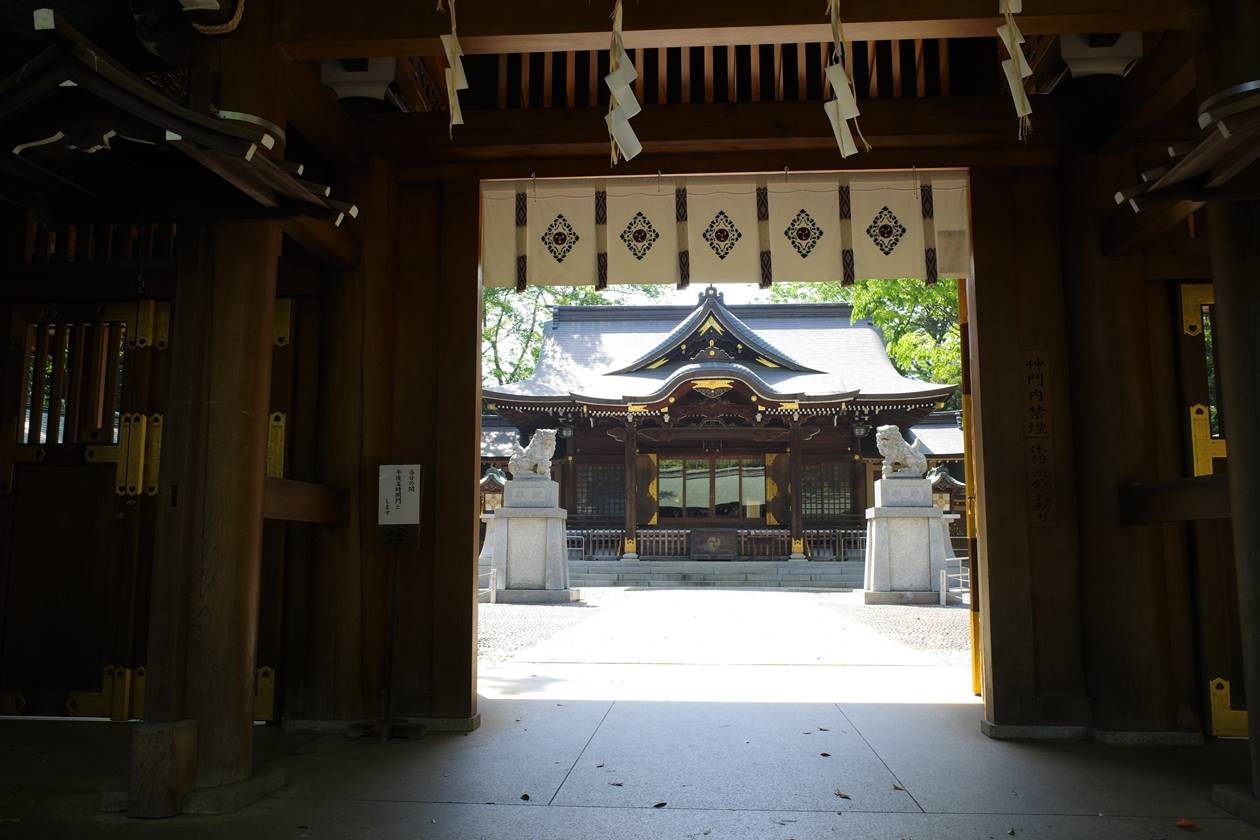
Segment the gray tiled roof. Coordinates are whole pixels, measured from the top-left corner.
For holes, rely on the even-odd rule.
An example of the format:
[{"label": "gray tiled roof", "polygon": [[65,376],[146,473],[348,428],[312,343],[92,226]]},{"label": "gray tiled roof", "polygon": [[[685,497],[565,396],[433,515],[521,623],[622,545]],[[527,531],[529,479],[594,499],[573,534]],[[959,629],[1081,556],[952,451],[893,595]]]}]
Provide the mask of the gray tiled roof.
[{"label": "gray tiled roof", "polygon": [[481,446],[481,458],[501,459],[510,458],[514,451],[514,446],[519,440],[519,434],[517,429],[511,426],[499,415],[482,415]]},{"label": "gray tiled roof", "polygon": [[922,452],[927,456],[939,459],[954,456],[959,459],[963,458],[964,437],[954,412],[942,412],[933,414],[923,423],[910,427],[911,442],[918,441]]},{"label": "gray tiled roof", "polygon": [[[739,369],[749,370],[747,363],[707,363],[695,371],[696,363],[672,362],[656,369],[616,374],[665,341],[696,309],[692,307],[665,306],[595,307],[558,307],[544,330],[544,340],[536,370],[528,380],[484,390],[489,399],[523,396],[559,401],[579,397],[596,401],[640,401],[661,390],[671,380],[689,376],[739,376]],[[851,324],[851,307],[841,304],[767,304],[727,306],[729,312],[768,344],[815,373],[755,366],[758,378],[777,395],[802,399],[856,395],[866,399],[940,399],[953,392],[953,386],[915,381],[898,374],[888,358],[880,332],[866,320]]]}]

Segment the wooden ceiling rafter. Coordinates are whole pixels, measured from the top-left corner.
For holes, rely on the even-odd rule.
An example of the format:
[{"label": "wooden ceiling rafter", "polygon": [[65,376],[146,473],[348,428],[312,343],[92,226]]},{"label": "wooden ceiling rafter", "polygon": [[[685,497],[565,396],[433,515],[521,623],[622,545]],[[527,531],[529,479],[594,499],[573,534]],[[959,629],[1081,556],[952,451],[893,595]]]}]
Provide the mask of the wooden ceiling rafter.
[{"label": "wooden ceiling rafter", "polygon": [[[404,162],[583,157],[607,154],[607,140],[602,107],[560,110],[507,112],[488,110],[466,112],[458,143],[450,143],[440,115],[412,114],[365,115],[359,120],[367,153]],[[666,154],[836,149],[834,136],[824,114],[815,101],[753,102],[653,106],[638,115],[636,130],[648,151]],[[1038,154],[1057,143],[1058,127],[1053,108],[1037,115],[1037,132],[1029,144],[1020,143],[1010,127],[1009,101],[999,96],[981,97],[870,100],[863,108],[863,132],[877,148],[896,149],[960,147]]]},{"label": "wooden ceiling rafter", "polygon": [[[713,102],[718,95],[726,101],[826,101],[831,95],[826,72],[832,49],[831,42],[797,44],[751,44],[719,47],[645,48],[629,51],[638,72],[636,94],[644,104],[686,104],[695,101]],[[606,63],[606,50],[543,52],[541,60],[531,60],[532,53],[496,55],[495,93],[493,101],[498,109],[557,108],[586,107],[602,100],[600,66]],[[934,59],[925,48],[923,38],[912,41],[869,42],[863,47],[868,81],[863,83],[863,98],[949,95],[949,51],[944,40],[937,47],[938,54]],[[587,87],[585,102],[577,96],[577,66],[584,63]],[[844,61],[851,78],[854,61],[854,43],[845,44]],[[702,90],[693,91],[693,75],[703,75]],[[880,75],[880,64],[890,64],[892,71],[887,80]],[[693,61],[692,50],[696,50],[699,61]],[[541,85],[535,78],[541,67]],[[508,94],[519,88],[519,96]],[[563,85],[557,83],[563,73]]]},{"label": "wooden ceiling rafter", "polygon": [[[284,0],[281,16],[281,41],[292,58],[309,59],[440,54],[439,36],[449,31],[449,20],[430,6],[391,0],[359,0],[350,6],[337,0]],[[774,3],[656,0],[639,0],[626,24],[626,48],[652,47],[721,46],[755,43],[825,42],[830,36],[829,25],[815,0],[780,0]],[[607,8],[601,5],[567,4],[548,15],[536,6],[508,0],[483,0],[476,15],[461,21],[461,45],[468,54],[606,49],[608,35]],[[1206,0],[1025,0],[1019,23],[1025,35],[1191,29],[1208,14]],[[997,16],[992,0],[845,0],[845,34],[855,40],[993,37]]]}]

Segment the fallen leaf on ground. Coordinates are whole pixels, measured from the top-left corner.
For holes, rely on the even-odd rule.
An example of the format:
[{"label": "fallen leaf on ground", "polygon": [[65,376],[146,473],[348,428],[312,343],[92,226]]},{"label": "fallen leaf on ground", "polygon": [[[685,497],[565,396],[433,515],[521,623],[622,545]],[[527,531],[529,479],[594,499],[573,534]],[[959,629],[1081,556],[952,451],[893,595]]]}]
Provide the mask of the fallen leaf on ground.
[{"label": "fallen leaf on ground", "polygon": [[818,726],[817,729],[824,732],[831,731],[828,729],[830,728]]},{"label": "fallen leaf on ground", "polygon": [[848,800],[852,798],[848,794],[838,789],[834,791],[834,795],[837,797]]},{"label": "fallen leaf on ground", "polygon": [[655,804],[652,807],[657,809],[666,807],[667,803],[665,802],[659,802]]},{"label": "fallen leaf on ground", "polygon": [[529,801],[530,797],[528,793],[526,793],[521,795],[521,800],[525,801]]},{"label": "fallen leaf on ground", "polygon": [[613,786],[623,787],[623,782],[617,781],[612,781],[607,784]]},{"label": "fallen leaf on ground", "polygon": [[905,791],[906,789],[899,784],[895,783],[892,786],[892,790],[897,791]]},{"label": "fallen leaf on ground", "polygon": [[605,766],[604,762],[600,762],[596,764],[596,768],[602,768]]},{"label": "fallen leaf on ground", "polygon": [[825,752],[821,752],[820,755],[822,757],[831,757],[830,753]]},{"label": "fallen leaf on ground", "polygon": [[1175,824],[1177,828],[1188,831],[1199,831],[1199,826],[1193,820],[1186,818],[1179,818]]}]

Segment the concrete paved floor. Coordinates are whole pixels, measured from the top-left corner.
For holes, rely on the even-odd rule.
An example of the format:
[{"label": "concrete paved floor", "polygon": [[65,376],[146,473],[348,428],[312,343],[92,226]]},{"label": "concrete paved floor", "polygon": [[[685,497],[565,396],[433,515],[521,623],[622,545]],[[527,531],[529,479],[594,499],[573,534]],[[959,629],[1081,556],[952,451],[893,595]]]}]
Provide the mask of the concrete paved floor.
[{"label": "concrete paved floor", "polygon": [[[259,730],[259,763],[286,768],[291,783],[278,795],[233,816],[144,822],[93,812],[97,789],[120,782],[126,759],[126,728],[115,724],[0,722],[0,840],[11,837],[350,838],[583,838],[1005,838],[1168,838],[1182,835],[1176,820],[1191,819],[1202,837],[1260,838],[1260,831],[1231,819],[1208,801],[1211,783],[1245,780],[1245,743],[1214,740],[1200,748],[1134,749],[1083,743],[1033,744],[990,741],[978,732],[981,708],[968,691],[968,666],[932,650],[930,633],[903,632],[915,614],[861,620],[808,592],[632,591],[515,657],[481,669],[481,730],[384,744]],[[957,621],[938,608],[919,608],[934,621]]]}]

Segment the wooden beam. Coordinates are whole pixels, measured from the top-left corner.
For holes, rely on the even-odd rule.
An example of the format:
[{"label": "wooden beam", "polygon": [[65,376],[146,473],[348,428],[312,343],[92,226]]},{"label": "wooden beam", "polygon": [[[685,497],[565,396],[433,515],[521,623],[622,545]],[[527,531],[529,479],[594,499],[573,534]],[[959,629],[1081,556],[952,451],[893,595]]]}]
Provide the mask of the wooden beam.
[{"label": "wooden beam", "polygon": [[655,55],[655,60],[657,65],[658,81],[658,95],[657,104],[666,104],[667,100],[668,72],[668,53],[666,49],[662,48],[653,51]]},{"label": "wooden beam", "polygon": [[350,495],[322,484],[270,477],[265,481],[263,505],[263,517],[270,520],[335,525],[348,524],[350,516]]},{"label": "wooden beam", "polygon": [[507,70],[508,54],[499,54],[497,58],[497,65],[498,77],[496,93],[496,105],[501,110],[507,108]]},{"label": "wooden beam", "polygon": [[709,104],[714,101],[714,81],[713,77],[714,69],[714,51],[712,45],[706,45],[703,49],[703,61],[704,83],[705,94],[704,101]]},{"label": "wooden beam", "polygon": [[354,268],[358,266],[360,248],[357,234],[353,226],[354,222],[348,219],[339,227],[330,222],[304,215],[283,219],[283,232],[313,256],[326,264],[342,268]]},{"label": "wooden beam", "polygon": [[553,93],[553,72],[554,54],[548,50],[543,57],[543,101],[542,103],[544,108],[550,108],[552,105]]},{"label": "wooden beam", "polygon": [[572,50],[568,50],[565,56],[565,106],[571,108],[576,106],[575,71],[576,53]]},{"label": "wooden beam", "polygon": [[288,121],[324,159],[326,163],[341,169],[353,168],[358,158],[358,143],[353,124],[333,93],[320,79],[317,68],[301,62],[294,62],[289,69],[289,88]]},{"label": "wooden beam", "polygon": [[806,46],[804,42],[800,42],[796,44],[797,89],[798,88],[797,100],[805,100],[807,97],[807,76],[806,53]]},{"label": "wooden beam", "polygon": [[1122,485],[1119,489],[1121,522],[1129,525],[1195,521],[1214,519],[1227,519],[1231,516],[1227,474],[1195,477],[1154,484],[1133,483]]},{"label": "wooden beam", "polygon": [[869,88],[868,93],[870,98],[874,99],[878,97],[878,75],[877,52],[877,42],[873,40],[867,40],[867,59],[869,79]]},{"label": "wooden beam", "polygon": [[901,97],[903,93],[902,80],[901,53],[901,41],[893,41],[890,45],[892,53],[892,73],[893,97]]},{"label": "wooden beam", "polygon": [[1151,241],[1185,219],[1202,206],[1204,202],[1197,200],[1182,199],[1166,201],[1135,213],[1127,206],[1123,206],[1105,223],[1101,232],[1101,244],[1104,256],[1112,257],[1131,252]]},{"label": "wooden beam", "polygon": [[[336,0],[282,0],[281,40],[292,59],[311,59],[437,54],[441,52],[438,37],[450,31],[450,19],[430,5],[390,0],[359,0],[351,5]],[[823,41],[829,37],[829,25],[815,0],[781,0],[775,3],[659,0],[640,0],[627,17],[626,48],[698,46]],[[512,0],[485,0],[460,22],[460,44],[468,54],[606,48],[610,35],[606,7],[580,3],[548,11]],[[992,0],[845,0],[844,12],[846,34],[856,40],[889,40],[911,38],[992,38],[998,17]],[[1177,30],[1190,28],[1206,16],[1206,0],[1026,0],[1018,22],[1024,34]]]},{"label": "wooden beam", "polygon": [[680,66],[681,70],[681,102],[687,105],[691,100],[691,47],[683,47],[681,50],[681,62]]},{"label": "wooden beam", "polygon": [[759,45],[752,45],[750,51],[750,69],[751,91],[751,100],[755,102],[761,100],[761,64],[760,49]]},{"label": "wooden beam", "polygon": [[[601,156],[607,154],[607,135],[600,109],[569,109],[541,114],[470,111],[454,141],[449,140],[446,123],[439,114],[390,114],[364,115],[359,124],[369,153],[402,162]],[[815,102],[762,102],[737,104],[724,103],[653,106],[635,118],[635,128],[646,150],[655,153],[708,153],[726,151],[806,149],[834,149],[834,138],[825,115]],[[979,147],[1028,150],[1010,130],[1009,101],[1001,96],[948,99],[872,99],[863,104],[862,125],[864,133],[877,149],[928,147]],[[1049,107],[1035,110],[1036,129],[1030,144],[1053,146],[1058,132],[1054,111]]]}]

